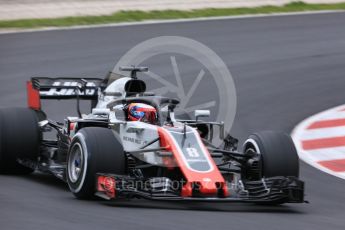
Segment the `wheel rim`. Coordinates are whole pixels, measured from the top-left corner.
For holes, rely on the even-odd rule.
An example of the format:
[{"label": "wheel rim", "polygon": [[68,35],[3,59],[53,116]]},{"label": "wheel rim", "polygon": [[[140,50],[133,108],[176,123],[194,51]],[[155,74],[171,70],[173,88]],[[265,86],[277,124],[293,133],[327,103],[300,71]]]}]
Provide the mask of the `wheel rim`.
[{"label": "wheel rim", "polygon": [[245,150],[245,154],[259,153],[255,150],[255,148],[250,147]]},{"label": "wheel rim", "polygon": [[[262,178],[263,176],[263,171],[261,157],[262,157],[261,152],[259,148],[258,144],[255,140],[251,139],[249,139],[245,142],[244,147],[244,153],[245,155],[254,153],[258,154],[260,158],[258,164],[260,165],[254,165],[254,170],[253,172],[253,165],[251,165],[249,169],[248,170],[247,169],[245,174],[242,174],[243,177],[250,180],[258,180]],[[259,169],[255,169],[255,168],[260,167],[259,171],[256,171]]]},{"label": "wheel rim", "polygon": [[75,183],[80,177],[82,173],[82,168],[84,165],[83,149],[79,143],[75,143],[71,149],[68,161],[68,175],[71,182]]}]

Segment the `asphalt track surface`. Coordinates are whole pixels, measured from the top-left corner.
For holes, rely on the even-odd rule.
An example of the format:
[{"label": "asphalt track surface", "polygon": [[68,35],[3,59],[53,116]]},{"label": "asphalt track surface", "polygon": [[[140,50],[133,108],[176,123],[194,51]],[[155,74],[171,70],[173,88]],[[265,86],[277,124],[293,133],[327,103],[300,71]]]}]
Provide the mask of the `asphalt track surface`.
[{"label": "asphalt track surface", "polygon": [[[137,26],[12,34],[0,35],[0,106],[24,106],[26,101],[24,81],[34,75],[102,76],[111,69],[118,58],[134,45],[148,38],[164,35],[176,35],[194,38],[210,47],[229,65],[236,84],[238,99],[238,110],[232,134],[243,139],[250,133],[264,129],[282,130],[288,132],[301,120],[322,110],[345,103],[345,86],[345,13],[332,13],[330,14],[287,16],[170,24],[144,25]],[[184,229],[340,229],[344,229],[345,221],[345,181],[323,173],[301,162],[301,177],[306,183],[306,198],[311,204],[282,205],[277,207],[236,204],[199,204],[155,203],[147,201],[122,202],[112,205],[96,201],[89,202],[76,200],[64,184],[51,176],[36,174],[24,177],[14,176],[0,176],[0,229]],[[55,115],[60,116],[64,107],[55,110]]]}]

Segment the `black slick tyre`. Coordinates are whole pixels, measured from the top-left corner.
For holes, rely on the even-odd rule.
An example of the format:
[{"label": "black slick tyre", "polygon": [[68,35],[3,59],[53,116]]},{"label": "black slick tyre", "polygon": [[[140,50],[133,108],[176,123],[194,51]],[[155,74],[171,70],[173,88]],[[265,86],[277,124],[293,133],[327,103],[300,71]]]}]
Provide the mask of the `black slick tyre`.
[{"label": "black slick tyre", "polygon": [[96,173],[110,173],[124,175],[126,171],[126,160],[124,151],[118,135],[108,128],[92,127],[87,127],[82,129],[73,137],[67,157],[67,171],[66,176],[68,185],[72,193],[79,199],[93,199],[94,197],[96,181]]},{"label": "black slick tyre", "polygon": [[299,160],[297,152],[294,144],[290,136],[287,134],[279,132],[267,131],[251,134],[244,145],[244,152],[253,151],[259,153],[261,156],[262,166],[262,170],[261,172],[263,177],[287,176],[299,177]]},{"label": "black slick tyre", "polygon": [[41,135],[38,123],[38,119],[35,111],[27,108],[1,108],[0,111],[0,173],[7,174],[27,174],[33,172],[33,168],[26,167],[18,163],[18,159],[31,160],[37,160]]}]

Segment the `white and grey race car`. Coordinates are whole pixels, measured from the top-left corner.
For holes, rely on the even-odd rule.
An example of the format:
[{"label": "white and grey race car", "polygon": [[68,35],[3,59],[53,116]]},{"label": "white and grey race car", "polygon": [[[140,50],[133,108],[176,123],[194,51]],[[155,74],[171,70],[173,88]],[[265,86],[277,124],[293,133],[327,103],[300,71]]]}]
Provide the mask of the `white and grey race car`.
[{"label": "white and grey race car", "polygon": [[[36,170],[53,174],[67,183],[71,191],[77,198],[88,199],[98,196],[108,200],[127,198],[144,198],[154,200],[193,201],[245,202],[281,204],[279,203],[304,203],[304,184],[299,178],[299,160],[293,143],[289,135],[283,133],[268,131],[252,134],[243,145],[243,151],[237,152],[237,139],[224,134],[224,122],[207,122],[199,119],[210,115],[208,110],[196,110],[194,119],[178,119],[173,112],[180,102],[176,99],[159,96],[146,92],[146,83],[137,78],[137,72],[147,71],[146,67],[125,67],[121,69],[130,73],[129,77],[110,73],[105,79],[89,78],[58,78],[36,77],[27,82],[28,98],[28,108],[0,108],[0,173],[28,174]],[[43,99],[76,99],[79,117],[66,117],[62,123],[48,119],[40,104]],[[128,119],[128,104],[141,103],[153,107],[157,112],[155,120],[150,122],[140,120],[134,121]],[[90,100],[92,111],[88,114],[81,114],[79,107],[79,100]],[[223,142],[220,148],[213,144],[213,129],[219,129],[219,137]],[[45,138],[47,133],[55,133],[56,138],[52,139]]]}]

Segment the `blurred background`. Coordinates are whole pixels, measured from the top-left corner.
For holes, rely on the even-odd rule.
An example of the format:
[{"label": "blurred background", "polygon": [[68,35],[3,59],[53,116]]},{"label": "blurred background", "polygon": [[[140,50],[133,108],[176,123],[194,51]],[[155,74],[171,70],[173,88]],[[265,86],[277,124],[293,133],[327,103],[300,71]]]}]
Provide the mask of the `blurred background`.
[{"label": "blurred background", "polygon": [[[163,10],[187,10],[209,8],[227,8],[250,7],[256,7],[269,5],[276,6],[281,6],[293,2],[300,2],[295,0],[0,0],[0,20],[7,20],[37,18],[53,18],[75,16],[84,16],[109,15],[121,11],[131,11],[138,10],[142,11]],[[338,3],[344,1],[338,0],[304,0],[305,3]]]}]

